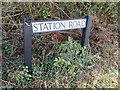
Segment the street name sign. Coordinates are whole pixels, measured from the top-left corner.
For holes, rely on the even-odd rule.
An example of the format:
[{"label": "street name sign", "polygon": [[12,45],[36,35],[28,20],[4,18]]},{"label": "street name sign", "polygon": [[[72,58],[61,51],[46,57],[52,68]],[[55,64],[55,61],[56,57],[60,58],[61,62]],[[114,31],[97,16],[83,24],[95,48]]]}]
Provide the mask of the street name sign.
[{"label": "street name sign", "polygon": [[35,22],[32,22],[32,29],[33,33],[38,33],[47,32],[51,32],[63,30],[77,29],[81,28],[85,28],[86,26],[86,19],[76,19],[74,20],[64,20],[50,21],[43,21],[37,22],[39,21]]},{"label": "street name sign", "polygon": [[63,20],[53,20],[49,21],[51,20],[47,21],[33,21],[29,18],[24,18],[23,21],[24,41],[24,60],[25,66],[29,66],[28,67],[29,74],[32,74],[32,34],[38,33],[53,32],[59,31],[66,30],[78,29],[83,28],[82,36],[81,45],[82,46],[84,46],[88,44],[88,42],[90,31],[92,24],[92,16],[85,16],[87,17],[83,19],[79,19]]}]

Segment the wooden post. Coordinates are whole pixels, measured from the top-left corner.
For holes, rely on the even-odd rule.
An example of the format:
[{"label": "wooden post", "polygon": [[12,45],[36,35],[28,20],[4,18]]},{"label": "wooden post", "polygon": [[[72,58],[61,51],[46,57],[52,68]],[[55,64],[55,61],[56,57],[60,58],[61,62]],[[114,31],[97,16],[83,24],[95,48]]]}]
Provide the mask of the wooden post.
[{"label": "wooden post", "polygon": [[29,72],[27,73],[32,74],[32,32],[31,19],[29,18],[25,18],[23,19],[23,23],[24,37],[24,60],[25,66],[28,66],[28,70]]},{"label": "wooden post", "polygon": [[[25,66],[28,66],[28,70],[29,72],[27,73],[32,74],[32,22],[30,18],[25,18],[23,19],[23,23],[24,37],[24,60]],[[86,28],[83,29],[82,39],[81,44],[83,46],[87,45],[88,43],[89,36],[92,23],[92,16],[87,16],[86,19],[87,20],[86,23]]]},{"label": "wooden post", "polygon": [[90,35],[90,31],[92,24],[92,16],[86,16],[87,19],[86,24],[86,28],[83,29],[82,38],[81,45],[83,46],[88,45],[89,35]]}]

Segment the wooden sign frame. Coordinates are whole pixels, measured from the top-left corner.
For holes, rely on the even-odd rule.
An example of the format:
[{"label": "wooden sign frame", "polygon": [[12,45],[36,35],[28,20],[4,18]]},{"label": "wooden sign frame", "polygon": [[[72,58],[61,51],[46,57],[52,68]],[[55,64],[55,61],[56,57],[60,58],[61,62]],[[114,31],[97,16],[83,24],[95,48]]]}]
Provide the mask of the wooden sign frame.
[{"label": "wooden sign frame", "polygon": [[[24,18],[23,20],[23,24],[24,38],[24,60],[25,66],[29,66],[28,67],[29,74],[32,74],[32,33],[33,35],[32,26],[32,20],[29,18]],[[90,36],[90,31],[92,24],[92,16],[86,16],[86,26],[87,27],[83,28],[82,37],[81,46],[84,46],[88,44],[89,34]],[[49,30],[48,32],[50,32]]]}]

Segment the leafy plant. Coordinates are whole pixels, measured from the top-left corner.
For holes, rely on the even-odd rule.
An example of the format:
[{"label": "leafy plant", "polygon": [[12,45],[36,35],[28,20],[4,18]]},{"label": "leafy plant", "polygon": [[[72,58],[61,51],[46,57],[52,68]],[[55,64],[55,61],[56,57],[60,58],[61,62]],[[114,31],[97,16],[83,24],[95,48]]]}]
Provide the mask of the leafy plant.
[{"label": "leafy plant", "polygon": [[6,72],[8,72],[8,76],[10,79],[14,79],[16,81],[14,81],[19,89],[20,88],[22,87],[23,88],[28,87],[29,83],[30,85],[32,81],[32,77],[29,73],[28,75],[28,66],[24,67],[25,66],[21,67],[13,72],[9,70]]},{"label": "leafy plant", "polygon": [[42,12],[43,14],[42,15],[43,19],[49,19],[47,18],[51,15],[51,11],[49,11],[49,8],[45,7],[43,11]]},{"label": "leafy plant", "polygon": [[66,76],[66,79],[73,84],[74,86],[73,81],[77,81],[78,77],[78,73],[80,73],[80,70],[83,69],[87,69],[91,66],[95,64],[93,63],[99,61],[99,59],[92,57],[90,53],[89,54],[87,50],[86,52],[86,46],[82,47],[81,46],[80,44],[75,41],[73,43],[73,39],[70,37],[68,37],[68,41],[63,44],[59,45],[58,48],[59,46],[59,50],[60,54],[59,57],[55,58],[54,62],[55,60],[54,66],[56,66],[58,75],[60,75],[60,77]]}]

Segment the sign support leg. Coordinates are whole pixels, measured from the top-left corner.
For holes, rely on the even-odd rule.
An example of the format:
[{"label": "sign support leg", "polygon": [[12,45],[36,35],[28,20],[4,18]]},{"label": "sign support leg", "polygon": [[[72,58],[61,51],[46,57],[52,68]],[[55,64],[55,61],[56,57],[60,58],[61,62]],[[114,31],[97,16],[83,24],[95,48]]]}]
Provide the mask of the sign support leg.
[{"label": "sign support leg", "polygon": [[86,28],[83,29],[82,38],[81,45],[83,46],[88,45],[89,35],[90,35],[90,31],[92,24],[92,16],[86,16],[87,20],[86,24]]},{"label": "sign support leg", "polygon": [[25,66],[28,66],[28,70],[29,72],[27,73],[32,74],[32,32],[31,23],[31,19],[29,18],[25,18],[23,19],[23,23],[24,37],[24,62]]}]

